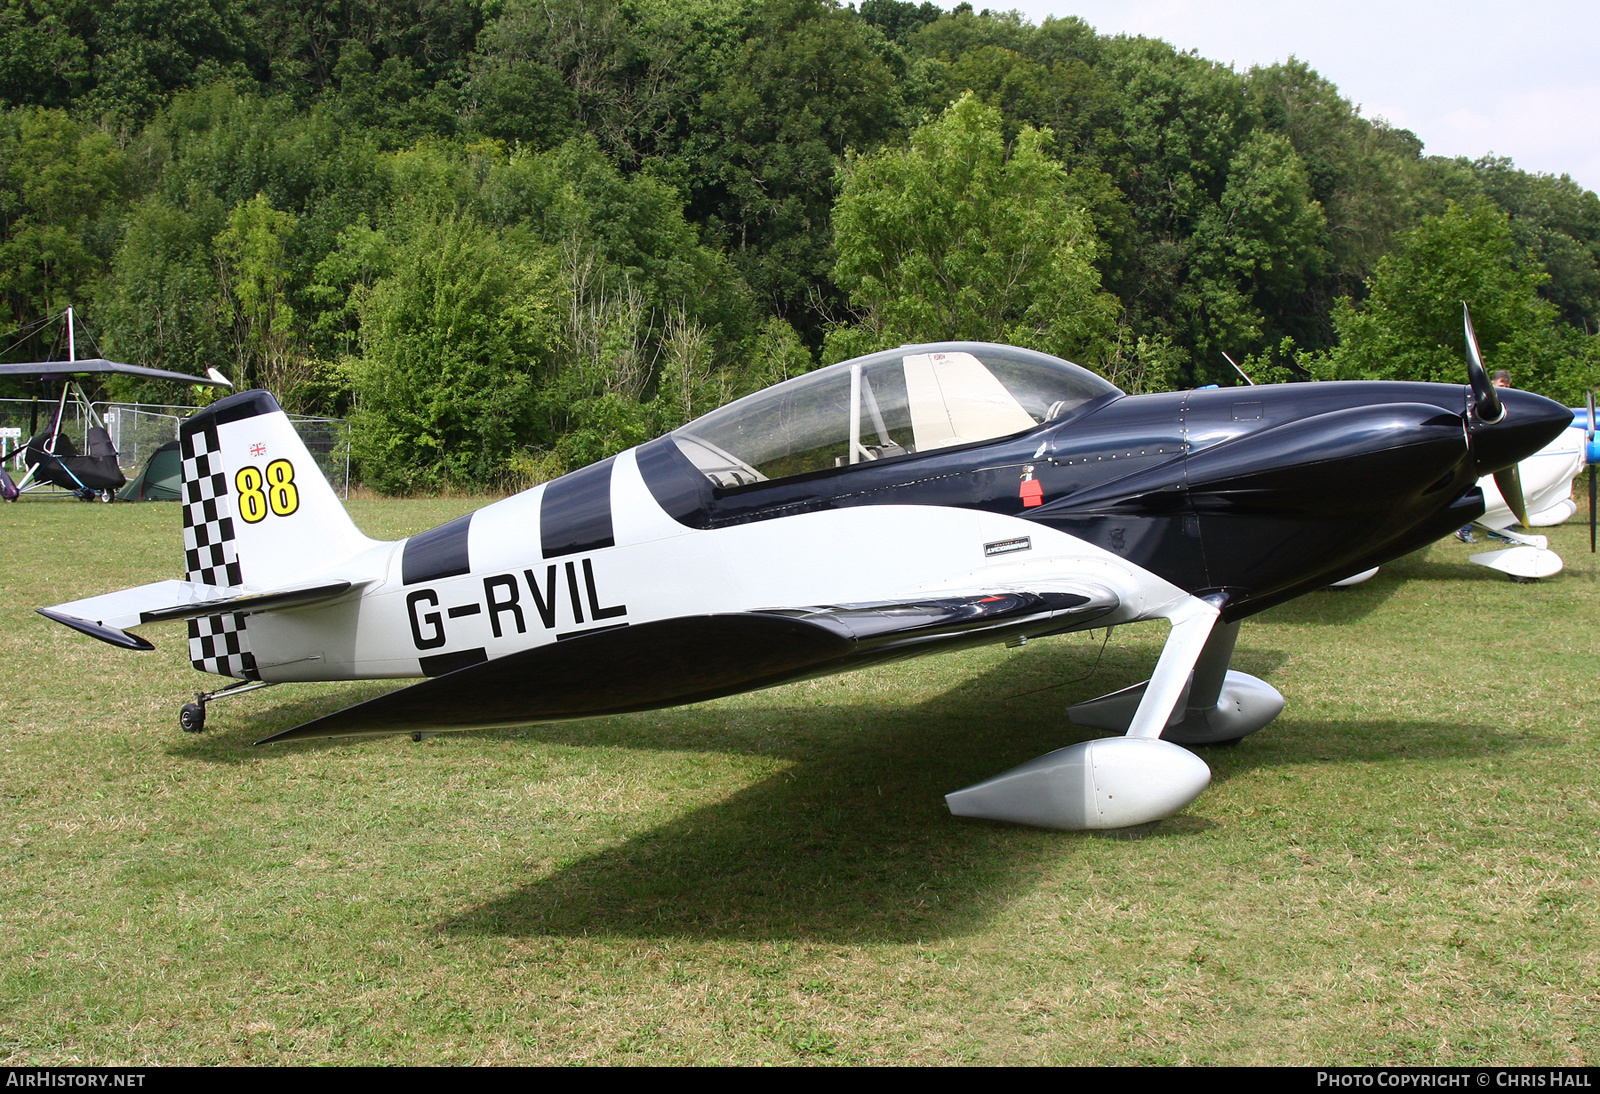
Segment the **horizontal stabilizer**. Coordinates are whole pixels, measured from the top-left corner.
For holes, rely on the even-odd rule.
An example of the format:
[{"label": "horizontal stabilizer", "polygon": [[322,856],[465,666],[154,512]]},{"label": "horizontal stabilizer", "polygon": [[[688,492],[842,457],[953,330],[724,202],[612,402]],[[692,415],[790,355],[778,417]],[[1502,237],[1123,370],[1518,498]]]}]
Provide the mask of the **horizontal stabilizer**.
[{"label": "horizontal stabilizer", "polygon": [[68,627],[112,645],[143,652],[153,650],[154,646],[142,637],[130,634],[120,628],[77,617],[52,608],[35,609],[39,614]]},{"label": "horizontal stabilizer", "polygon": [[154,648],[146,640],[126,633],[125,628],[165,621],[196,619],[223,613],[247,614],[303,606],[339,598],[358,586],[346,580],[306,584],[266,590],[254,590],[243,587],[226,588],[185,581],[169,580],[36,610],[41,615],[105,642],[125,648],[146,650]]},{"label": "horizontal stabilizer", "polygon": [[206,617],[222,611],[241,614],[251,614],[264,611],[281,609],[334,599],[347,593],[353,586],[351,581],[342,580],[260,592],[248,592],[230,596],[222,596],[198,602],[141,612],[141,624]]}]

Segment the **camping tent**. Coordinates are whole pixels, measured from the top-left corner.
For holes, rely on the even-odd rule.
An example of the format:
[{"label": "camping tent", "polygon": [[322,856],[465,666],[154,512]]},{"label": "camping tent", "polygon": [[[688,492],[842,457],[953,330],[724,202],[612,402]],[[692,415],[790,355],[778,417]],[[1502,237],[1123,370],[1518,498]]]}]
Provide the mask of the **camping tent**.
[{"label": "camping tent", "polygon": [[141,474],[129,483],[117,496],[123,501],[166,500],[179,500],[181,496],[181,476],[182,464],[178,441],[174,440],[155,449]]}]

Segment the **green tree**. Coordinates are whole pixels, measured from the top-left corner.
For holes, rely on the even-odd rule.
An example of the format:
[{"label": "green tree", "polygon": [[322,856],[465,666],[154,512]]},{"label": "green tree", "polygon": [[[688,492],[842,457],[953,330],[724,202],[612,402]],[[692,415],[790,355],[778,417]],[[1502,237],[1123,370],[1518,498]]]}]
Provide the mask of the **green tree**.
[{"label": "green tree", "polygon": [[1509,159],[1486,157],[1472,165],[1488,196],[1508,212],[1513,237],[1519,247],[1529,249],[1551,276],[1541,288],[1541,294],[1559,307],[1563,321],[1590,332],[1600,331],[1600,197],[1582,188],[1568,176],[1539,175],[1517,170]]},{"label": "green tree", "polygon": [[765,310],[793,322],[808,338],[820,335],[818,301],[836,300],[827,274],[832,264],[830,216],[836,173],[848,149],[869,150],[900,129],[903,58],[875,27],[830,0],[762,0],[751,9],[741,49],[727,64],[722,79],[706,94],[696,133],[682,144],[691,214],[729,255]]},{"label": "green tree", "polygon": [[[1340,95],[1336,86],[1298,59],[1291,58],[1285,63],[1252,69],[1248,75],[1248,90],[1267,130],[1287,137],[1304,166],[1312,197],[1321,205],[1326,221],[1325,247],[1329,255],[1311,307],[1326,320],[1326,309],[1340,296],[1361,293],[1379,258],[1393,250],[1397,234],[1414,225],[1418,161],[1422,146],[1413,134],[1361,117],[1358,108]],[[1331,345],[1331,327],[1317,331],[1304,327],[1296,332],[1306,344]]]},{"label": "green tree", "polygon": [[1093,362],[1104,357],[1117,310],[1116,300],[1100,290],[1099,276],[1092,263],[1099,245],[1087,215],[1072,203],[1069,175],[1045,151],[1050,134],[1025,127],[1007,154],[999,111],[968,94],[914,133],[908,150],[889,149],[855,159],[848,172],[835,211],[838,255],[835,277],[864,317],[861,328],[840,330],[831,336],[829,356],[906,341],[964,339],[1009,342]]},{"label": "green tree", "polygon": [[[106,134],[72,120],[64,111],[28,108],[10,113],[0,123],[0,294],[11,326],[20,326],[76,303],[81,308],[90,302],[112,253],[117,215],[121,212],[126,158]],[[35,339],[17,348],[40,359],[45,348]]]},{"label": "green tree", "polygon": [[286,298],[290,273],[286,264],[286,240],[296,228],[294,215],[274,209],[262,194],[232,209],[226,228],[215,238],[218,304],[222,324],[229,333],[233,364],[230,377],[237,387],[262,387],[274,391],[286,405],[297,407],[296,387],[306,380],[305,357],[297,345],[294,311]]},{"label": "green tree", "polygon": [[940,8],[929,0],[924,0],[920,5],[907,0],[862,0],[858,7],[863,20],[876,27],[889,39],[904,47],[913,34],[922,27],[937,21],[943,14]]},{"label": "green tree", "polygon": [[403,493],[449,485],[474,489],[500,484],[512,457],[526,443],[539,441],[535,388],[552,340],[554,281],[551,256],[539,250],[508,245],[471,216],[456,216],[420,224],[394,256],[393,274],[377,282],[362,302],[363,356],[356,370],[358,399],[354,451],[366,482],[384,492]]},{"label": "green tree", "polygon": [[230,0],[9,0],[0,11],[0,103],[71,107],[77,115],[130,128],[151,118],[173,92],[222,78],[247,80],[266,76],[265,59],[253,43],[246,5]]},{"label": "green tree", "polygon": [[367,137],[383,148],[401,148],[427,136],[450,136],[455,133],[457,93],[452,83],[445,80],[430,86],[424,67],[405,56],[380,57],[362,41],[345,42],[332,72],[338,87],[326,90],[318,99],[319,108],[348,128],[360,128]]},{"label": "green tree", "polygon": [[1207,203],[1198,215],[1192,238],[1192,274],[1183,297],[1205,316],[1210,343],[1236,346],[1257,344],[1263,335],[1263,314],[1298,296],[1320,272],[1326,258],[1323,247],[1324,221],[1320,205],[1311,198],[1304,167],[1286,138],[1260,129],[1243,142],[1231,160],[1222,194],[1215,204]]},{"label": "green tree", "polygon": [[1425,217],[1416,229],[1403,235],[1398,251],[1380,260],[1364,306],[1343,299],[1332,315],[1341,340],[1331,354],[1314,362],[1311,372],[1319,378],[1395,379],[1463,383],[1466,375],[1460,304],[1468,303],[1488,368],[1509,370],[1516,386],[1564,400],[1581,401],[1583,389],[1595,383],[1593,341],[1558,323],[1557,308],[1537,292],[1548,276],[1531,254],[1516,248],[1506,214],[1486,201],[1470,209],[1451,204],[1442,215]]},{"label": "green tree", "polygon": [[576,96],[552,66],[533,61],[497,59],[480,64],[468,85],[466,109],[470,131],[477,135],[541,150],[554,146],[576,132]]},{"label": "green tree", "polygon": [[[227,359],[227,338],[218,317],[212,241],[226,226],[227,208],[213,196],[197,189],[179,206],[154,195],[134,207],[102,294],[100,311],[106,318],[106,349],[128,363],[198,374]],[[172,402],[178,393],[164,389],[138,387],[123,392],[154,402]]]},{"label": "green tree", "polygon": [[318,90],[328,86],[345,44],[359,43],[381,58],[404,57],[423,69],[428,83],[449,77],[473,48],[483,24],[485,5],[478,0],[257,0],[253,3],[261,46],[271,55],[275,80],[301,81]]},{"label": "green tree", "polygon": [[[475,128],[486,135],[535,145],[555,139],[555,123],[570,123],[594,139],[624,170],[633,171],[649,159],[656,170],[669,167],[656,158],[674,155],[691,125],[699,98],[721,82],[726,52],[738,47],[746,5],[736,0],[508,0],[478,39],[482,57],[467,90]],[[546,82],[552,73],[565,89],[540,98],[537,117],[513,118],[506,113]]]},{"label": "green tree", "polygon": [[0,8],[0,102],[5,105],[32,104],[62,108],[72,105],[73,98],[91,87],[90,53],[82,10],[77,4],[12,0]]}]

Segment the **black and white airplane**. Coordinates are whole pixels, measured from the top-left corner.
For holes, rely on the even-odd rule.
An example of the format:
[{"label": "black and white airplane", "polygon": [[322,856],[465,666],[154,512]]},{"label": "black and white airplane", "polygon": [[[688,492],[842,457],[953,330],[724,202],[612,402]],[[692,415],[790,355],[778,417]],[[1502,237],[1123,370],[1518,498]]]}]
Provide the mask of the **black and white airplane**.
[{"label": "black and white airplane", "polygon": [[[1232,741],[1263,728],[1285,704],[1270,684],[1228,668],[1241,620],[1266,608],[1425,546],[1484,513],[1478,476],[1509,468],[1571,425],[1571,411],[1531,393],[1495,390],[1475,359],[1467,386],[1376,382],[1312,383],[1129,396],[1079,366],[1040,353],[985,343],[904,346],[819,370],[729,404],[669,434],[401,542],[374,542],[356,529],[270,394],[252,390],[217,401],[182,424],[186,577],[39,610],[50,618],[120,647],[152,648],[127,628],[186,618],[194,667],[238,679],[235,690],[287,681],[422,677],[423,681],[266,738],[270,741],[500,727],[668,707],[965,645],[1022,641],[1084,629],[1165,618],[1172,628],[1149,682],[1071,708],[1073,722],[1121,734],[1061,749],[947,798],[952,812],[1059,828],[1113,828],[1149,822],[1184,808],[1209,782],[1209,767],[1184,746]],[[185,729],[200,729],[208,696],[184,709]]]}]

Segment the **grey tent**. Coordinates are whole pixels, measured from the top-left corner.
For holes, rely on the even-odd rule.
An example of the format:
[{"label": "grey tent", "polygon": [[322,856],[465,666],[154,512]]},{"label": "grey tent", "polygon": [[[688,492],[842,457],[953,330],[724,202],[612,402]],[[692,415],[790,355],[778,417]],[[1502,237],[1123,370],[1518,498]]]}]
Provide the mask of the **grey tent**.
[{"label": "grey tent", "polygon": [[119,493],[118,498],[123,501],[170,500],[179,500],[181,496],[181,476],[182,466],[178,440],[173,440],[156,449],[150,457],[143,471]]}]

